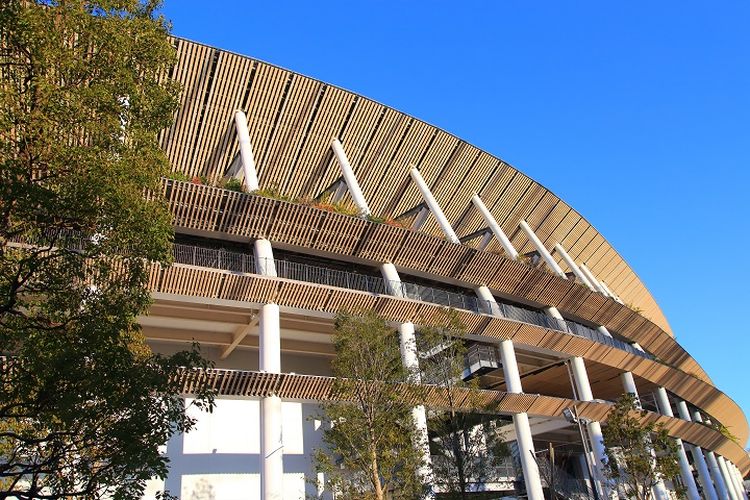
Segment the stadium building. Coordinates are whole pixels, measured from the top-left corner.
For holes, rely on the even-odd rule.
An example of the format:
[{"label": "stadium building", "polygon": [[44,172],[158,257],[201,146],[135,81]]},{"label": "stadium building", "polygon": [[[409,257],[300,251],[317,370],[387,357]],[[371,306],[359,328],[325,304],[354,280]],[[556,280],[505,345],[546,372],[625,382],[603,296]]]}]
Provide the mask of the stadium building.
[{"label": "stadium building", "polygon": [[[468,332],[467,376],[476,378],[507,420],[506,433],[514,455],[476,488],[492,498],[515,495],[540,500],[549,486],[533,456],[551,444],[567,451],[558,479],[569,499],[611,495],[601,477],[601,425],[612,402],[624,392],[637,393],[651,420],[663,423],[679,444],[680,477],[656,487],[658,498],[673,497],[681,484],[688,499],[747,499],[741,480],[750,470],[750,460],[742,445],[748,438],[748,423],[743,413],[675,339],[668,322],[644,284],[606,239],[569,204],[507,163],[438,128],[352,92],[250,58],[177,38],[178,62],[169,75],[183,86],[174,124],[159,137],[175,174],[163,182],[163,193],[173,214],[176,237],[174,266],[152,270],[153,307],[140,321],[154,350],[171,353],[195,339],[217,368],[208,375],[219,396],[213,414],[198,414],[197,430],[174,438],[166,445],[172,471],[164,483],[149,485],[153,491],[165,489],[184,498],[332,498],[316,482],[311,453],[320,446],[324,423],[317,419],[318,402],[331,397],[332,321],[338,310],[373,309],[393,324],[405,344],[418,328],[448,305],[457,311]],[[242,182],[249,194],[220,187],[231,177]],[[415,363],[419,356],[405,349],[404,363]],[[185,376],[185,393],[189,395],[194,378]],[[338,206],[353,206],[353,214],[339,213]]]}]

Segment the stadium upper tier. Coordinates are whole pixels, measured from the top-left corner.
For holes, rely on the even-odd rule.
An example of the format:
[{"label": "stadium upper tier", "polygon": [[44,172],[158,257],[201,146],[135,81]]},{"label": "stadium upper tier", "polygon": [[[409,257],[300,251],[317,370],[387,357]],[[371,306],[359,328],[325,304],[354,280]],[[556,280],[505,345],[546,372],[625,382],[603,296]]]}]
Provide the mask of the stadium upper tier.
[{"label": "stadium upper tier", "polygon": [[[471,197],[476,191],[521,254],[534,249],[518,226],[524,219],[549,249],[559,241],[575,261],[585,263],[591,271],[624,301],[671,335],[670,326],[654,299],[633,270],[597,230],[563,200],[504,161],[436,127],[357,94],[257,60],[182,39],[175,39],[179,59],[170,76],[182,85],[179,111],[171,128],[163,132],[161,140],[173,168],[189,176],[222,177],[239,152],[233,118],[235,109],[245,110],[261,188],[272,188],[290,197],[315,197],[341,175],[330,146],[331,138],[336,136],[343,145],[374,215],[398,217],[423,201],[408,174],[409,165],[416,165],[460,238],[485,227],[481,215],[472,205]],[[437,223],[429,218],[420,231],[434,235],[441,234]],[[495,241],[486,250],[502,251]],[[552,254],[561,263],[561,256]]]}]

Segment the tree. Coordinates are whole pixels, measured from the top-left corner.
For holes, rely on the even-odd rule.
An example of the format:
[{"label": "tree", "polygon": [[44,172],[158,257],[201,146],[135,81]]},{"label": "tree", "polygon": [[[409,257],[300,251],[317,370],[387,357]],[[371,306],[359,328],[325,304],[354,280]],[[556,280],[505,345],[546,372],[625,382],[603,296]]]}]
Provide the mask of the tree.
[{"label": "tree", "polygon": [[640,408],[634,395],[628,393],[622,395],[609,413],[603,431],[603,440],[606,450],[607,460],[605,475],[619,485],[620,491],[628,498],[643,500],[651,498],[653,488],[659,481],[675,477],[680,473],[677,458],[677,445],[669,435],[663,425],[650,422],[643,422],[638,418],[647,414]]},{"label": "tree", "polygon": [[327,475],[326,487],[337,492],[344,498],[360,499],[369,498],[417,498],[425,491],[416,474],[424,458],[415,445],[413,424],[407,386],[409,374],[401,362],[398,334],[373,312],[367,312],[357,315],[341,312],[336,319],[333,339],[336,355],[331,366],[335,377],[334,392],[340,400],[322,404],[323,418],[332,424],[324,432],[323,438],[328,450],[316,450],[316,468]]},{"label": "tree", "polygon": [[[151,299],[147,285],[151,263],[169,264],[172,238],[171,219],[165,204],[153,194],[168,164],[157,142],[157,133],[169,124],[176,107],[177,86],[165,76],[175,60],[166,22],[156,15],[157,0],[6,0],[0,3],[0,320],[0,492],[20,498],[139,498],[146,479],[166,476],[168,460],[157,451],[173,432],[187,430],[195,423],[186,416],[175,373],[182,368],[206,368],[196,348],[167,357],[152,353],[137,325],[137,317],[146,311]],[[211,398],[206,389],[199,389],[195,404],[211,407]]]},{"label": "tree", "polygon": [[[424,356],[420,363],[423,382],[437,385],[444,390],[445,408],[429,411],[428,426],[431,438],[433,476],[448,498],[467,498],[473,484],[485,482],[493,477],[494,469],[510,454],[500,429],[507,422],[482,404],[479,398],[477,379],[466,380],[463,374],[467,352],[465,341],[465,330],[454,310],[448,310],[435,324],[420,328],[418,341],[419,351]],[[472,407],[478,412],[469,412],[459,409],[467,399]]]}]

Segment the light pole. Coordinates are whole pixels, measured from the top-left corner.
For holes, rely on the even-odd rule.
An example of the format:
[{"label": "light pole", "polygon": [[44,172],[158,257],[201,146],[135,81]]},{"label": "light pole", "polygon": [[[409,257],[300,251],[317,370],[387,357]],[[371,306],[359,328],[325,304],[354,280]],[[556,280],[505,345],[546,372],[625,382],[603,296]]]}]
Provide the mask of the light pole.
[{"label": "light pole", "polygon": [[591,463],[589,446],[583,432],[582,424],[587,424],[589,420],[579,417],[575,404],[570,408],[563,409],[563,415],[566,420],[571,423],[577,424],[581,440],[584,450],[584,454],[589,476],[592,482],[592,489],[595,500],[600,500],[601,498],[598,490],[599,486],[599,482],[594,474],[594,468]]}]

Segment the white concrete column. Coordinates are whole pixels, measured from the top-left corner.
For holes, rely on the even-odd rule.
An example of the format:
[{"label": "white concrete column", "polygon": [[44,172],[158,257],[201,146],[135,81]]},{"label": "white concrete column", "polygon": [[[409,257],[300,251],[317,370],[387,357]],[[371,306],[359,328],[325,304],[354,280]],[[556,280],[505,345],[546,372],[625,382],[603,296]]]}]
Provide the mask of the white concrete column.
[{"label": "white concrete column", "polygon": [[334,137],[331,141],[331,146],[339,164],[343,176],[353,201],[357,207],[360,215],[365,217],[371,214],[370,209],[365,199],[356,177],[345,153],[342,145],[338,139]]},{"label": "white concrete column", "polygon": [[482,285],[475,288],[475,292],[479,300],[484,302],[487,306],[488,311],[493,315],[498,316],[502,316],[501,310],[494,296],[486,285]]},{"label": "white concrete column", "polygon": [[738,493],[734,484],[731,480],[725,459],[720,455],[716,455],[720,471],[725,484],[729,495],[732,500],[742,500],[742,497]]},{"label": "white concrete column", "polygon": [[[707,500],[718,500],[717,494],[710,476],[710,474],[702,449],[694,445],[688,444],[686,446],[692,455],[694,464],[697,470],[699,479],[704,496]],[[692,421],[686,402],[680,400],[677,404],[679,417],[689,422]]]},{"label": "white concrete column", "polygon": [[[635,398],[636,405],[638,409],[641,409],[642,407],[639,395],[632,372],[623,372],[620,376],[624,391],[633,395]],[[653,489],[655,499],[665,499],[669,498],[664,481],[660,480],[655,483]],[[651,454],[655,459],[655,453],[652,447],[648,447]]]},{"label": "white concrete column", "polygon": [[[415,328],[413,322],[406,322],[399,325],[398,329],[399,335],[402,364],[410,374],[410,382],[414,384],[419,384],[421,380],[418,355],[416,343]],[[417,441],[417,446],[422,449],[423,461],[417,472],[425,484],[432,484],[432,471],[427,424],[426,411],[424,405],[419,405],[412,408],[412,417],[415,427],[415,433]],[[429,497],[434,496],[430,493]]]},{"label": "white concrete column", "polygon": [[[543,500],[544,496],[538,466],[535,459],[535,450],[527,412],[513,414],[513,418],[520,458],[527,492],[529,500]],[[512,340],[506,340],[500,343],[500,352],[507,393],[523,393],[514,347]]]},{"label": "white concrete column", "polygon": [[[595,421],[590,421],[587,426],[592,449],[595,460],[595,469],[594,473],[604,489],[608,490],[602,471],[606,463],[606,456],[600,422]],[[578,399],[582,401],[593,401],[593,395],[583,358],[579,357],[574,357],[570,359],[570,364]],[[606,490],[605,496],[608,494]]]},{"label": "white concrete column", "polygon": [[553,306],[544,307],[543,310],[547,316],[551,317],[559,322],[559,327],[562,331],[569,332],[568,326],[565,320],[557,308]]},{"label": "white concrete column", "polygon": [[736,480],[738,489],[744,500],[748,500],[748,495],[744,483],[744,479],[741,473],[736,465],[730,462],[729,463],[731,466],[731,472],[733,472]]},{"label": "white concrete column", "polygon": [[401,286],[401,282],[399,274],[394,264],[388,262],[381,264],[380,268],[385,284],[386,291],[391,295],[402,298],[404,297],[403,289]]},{"label": "white concrete column", "polygon": [[530,241],[542,257],[550,269],[556,274],[564,279],[568,279],[566,275],[554,259],[548,250],[544,246],[534,232],[526,222],[523,219],[519,224],[519,226],[527,236]]},{"label": "white concrete column", "polygon": [[[283,492],[283,457],[281,399],[274,394],[261,399],[260,404],[261,497],[265,500],[281,500]],[[278,304],[270,303],[261,306],[259,312],[259,370],[271,373],[281,373],[280,333],[280,313]],[[276,271],[271,244],[268,240],[259,239],[254,242],[256,272],[266,276],[276,276]]]},{"label": "white concrete column", "polygon": [[581,270],[587,277],[596,290],[603,295],[608,296],[605,290],[587,266],[582,262],[579,267]]},{"label": "white concrete column", "polygon": [[728,474],[734,487],[736,493],[741,500],[744,500],[746,496],[745,492],[740,480],[738,478],[738,474],[734,464],[728,459],[725,459],[725,462]]},{"label": "white concrete column", "polygon": [[621,382],[622,382],[624,391],[633,395],[635,398],[638,408],[641,408],[641,405],[638,391],[634,379],[632,372],[627,371],[620,374]]},{"label": "white concrete column", "polygon": [[[698,491],[697,486],[688,461],[681,438],[674,438],[677,445],[677,455],[680,468],[682,481],[686,488],[687,495],[690,500],[701,500]],[[673,418],[674,416],[669,400],[667,392],[664,387],[658,387],[656,392],[657,400],[657,404],[662,415]]]},{"label": "white concrete column", "polygon": [[409,172],[412,178],[420,191],[425,202],[436,219],[447,239],[453,243],[460,244],[460,241],[452,227],[448,221],[441,208],[432,194],[429,188],[416,167],[412,166]]},{"label": "white concrete column", "polygon": [[574,274],[582,283],[593,291],[597,291],[595,287],[591,284],[587,276],[583,273],[579,267],[562,246],[560,243],[557,243],[554,248],[560,255]]},{"label": "white concrete column", "polygon": [[280,314],[278,305],[272,303],[260,306],[259,331],[260,335],[259,344],[259,370],[271,373],[280,373]]},{"label": "white concrete column", "polygon": [[719,496],[721,500],[733,500],[733,496],[731,495],[723,477],[721,469],[716,456],[713,451],[706,451],[706,458],[710,468],[712,476],[717,487]]},{"label": "white concrete column", "polygon": [[[721,500],[731,500],[728,488],[724,481],[716,456],[713,451],[704,450],[706,460],[708,463],[712,478],[717,490],[718,495]],[[704,422],[702,416],[699,411],[695,410],[692,415],[694,421],[700,423]]]},{"label": "white concrete column", "polygon": [[515,260],[518,258],[518,253],[504,232],[499,225],[496,220],[476,193],[472,197],[472,202],[479,211],[490,229],[502,247],[506,254],[510,259]]},{"label": "white concrete column", "polygon": [[236,110],[234,116],[236,129],[240,150],[240,154],[244,175],[244,180],[245,186],[248,192],[252,192],[259,189],[258,181],[252,149],[250,141],[246,115],[242,110]]},{"label": "white concrete column", "polygon": [[276,277],[277,273],[271,243],[265,239],[256,239],[254,243],[254,252],[256,273],[265,276]]}]

